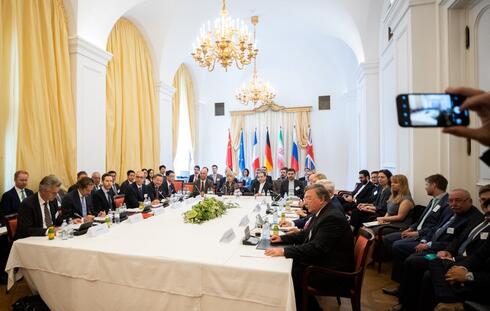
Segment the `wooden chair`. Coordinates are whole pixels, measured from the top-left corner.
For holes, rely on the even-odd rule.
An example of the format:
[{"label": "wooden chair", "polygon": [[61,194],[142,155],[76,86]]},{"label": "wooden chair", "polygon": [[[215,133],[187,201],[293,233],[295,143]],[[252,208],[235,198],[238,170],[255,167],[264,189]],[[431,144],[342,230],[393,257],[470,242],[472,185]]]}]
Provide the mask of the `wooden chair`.
[{"label": "wooden chair", "polygon": [[[321,296],[336,296],[340,306],[340,297],[346,297],[351,299],[352,310],[357,311],[361,311],[361,292],[364,274],[368,256],[371,247],[374,239],[374,233],[369,229],[361,228],[354,246],[354,253],[355,267],[354,272],[346,272],[334,270],[328,268],[317,266],[308,266],[305,270],[303,277],[302,291],[303,299],[303,310],[308,310],[308,295]],[[310,286],[308,283],[311,274],[321,274],[339,279],[351,280],[351,287],[347,290],[343,289],[333,290],[323,291]]]},{"label": "wooden chair", "polygon": [[116,209],[120,207],[124,202],[125,195],[116,195],[118,196],[114,196],[114,200],[115,206]]},{"label": "wooden chair", "polygon": [[17,218],[18,214],[16,213],[12,214],[10,214],[5,216],[4,219],[4,223],[6,224],[7,232],[8,239],[10,243],[13,243],[15,241],[15,237],[17,228]]},{"label": "wooden chair", "polygon": [[182,191],[183,189],[184,181],[180,180],[174,180],[173,185],[176,193],[178,193]]}]

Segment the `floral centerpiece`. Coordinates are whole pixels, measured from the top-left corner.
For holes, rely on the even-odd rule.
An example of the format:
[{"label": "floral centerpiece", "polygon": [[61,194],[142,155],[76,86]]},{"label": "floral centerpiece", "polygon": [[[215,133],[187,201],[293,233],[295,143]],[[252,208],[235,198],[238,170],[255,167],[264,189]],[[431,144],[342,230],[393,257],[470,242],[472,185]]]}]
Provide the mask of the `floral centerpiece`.
[{"label": "floral centerpiece", "polygon": [[235,203],[225,203],[215,198],[205,198],[205,199],[194,205],[190,211],[183,213],[185,222],[188,223],[200,224],[204,222],[221,216],[226,213],[226,210],[230,208],[235,208],[239,205]]}]

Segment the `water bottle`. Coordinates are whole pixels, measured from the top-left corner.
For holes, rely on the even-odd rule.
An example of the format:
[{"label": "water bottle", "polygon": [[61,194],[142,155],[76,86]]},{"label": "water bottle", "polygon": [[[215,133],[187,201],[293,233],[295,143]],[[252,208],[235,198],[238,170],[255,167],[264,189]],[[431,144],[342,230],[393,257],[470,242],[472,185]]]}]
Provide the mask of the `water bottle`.
[{"label": "water bottle", "polygon": [[114,224],[119,224],[120,222],[120,214],[119,210],[116,210],[114,214]]},{"label": "water bottle", "polygon": [[68,224],[67,228],[68,238],[73,238],[74,236],[74,230],[72,226],[73,225],[73,221],[72,218],[69,218],[68,220]]},{"label": "water bottle", "polygon": [[274,212],[273,217],[273,222],[274,226],[276,223],[277,225],[279,221],[279,217],[277,212],[278,211]]},{"label": "water bottle", "polygon": [[268,222],[266,221],[263,225],[262,230],[261,239],[269,240],[270,238],[270,226]]},{"label": "water bottle", "polygon": [[144,201],[144,208],[146,208],[151,205],[151,203],[150,199],[149,199],[147,194],[145,194],[144,197],[145,198]]},{"label": "water bottle", "polygon": [[62,227],[61,225],[60,235],[62,240],[66,240],[68,239],[67,228],[67,224],[66,220],[63,220]]}]

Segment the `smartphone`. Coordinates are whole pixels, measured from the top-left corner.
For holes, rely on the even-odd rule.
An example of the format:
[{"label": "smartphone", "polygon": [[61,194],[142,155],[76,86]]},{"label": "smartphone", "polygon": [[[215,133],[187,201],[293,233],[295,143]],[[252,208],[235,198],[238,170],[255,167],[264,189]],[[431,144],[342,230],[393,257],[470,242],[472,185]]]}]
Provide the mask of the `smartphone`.
[{"label": "smartphone", "polygon": [[414,93],[410,94],[399,94],[396,98],[398,117],[398,122],[401,127],[436,127],[465,126],[469,126],[469,112],[460,108],[466,98],[460,95],[440,93]]}]

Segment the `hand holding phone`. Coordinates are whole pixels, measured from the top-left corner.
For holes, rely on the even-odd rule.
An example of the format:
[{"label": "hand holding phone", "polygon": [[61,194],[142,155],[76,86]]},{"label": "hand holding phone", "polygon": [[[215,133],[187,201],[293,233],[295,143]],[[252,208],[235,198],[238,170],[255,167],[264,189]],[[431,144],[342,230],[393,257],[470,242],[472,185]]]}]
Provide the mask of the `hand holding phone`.
[{"label": "hand holding phone", "polygon": [[439,93],[412,93],[410,94],[399,94],[396,99],[399,125],[403,127],[440,127],[463,126],[469,125],[469,111],[460,108],[466,98],[463,95]]}]

